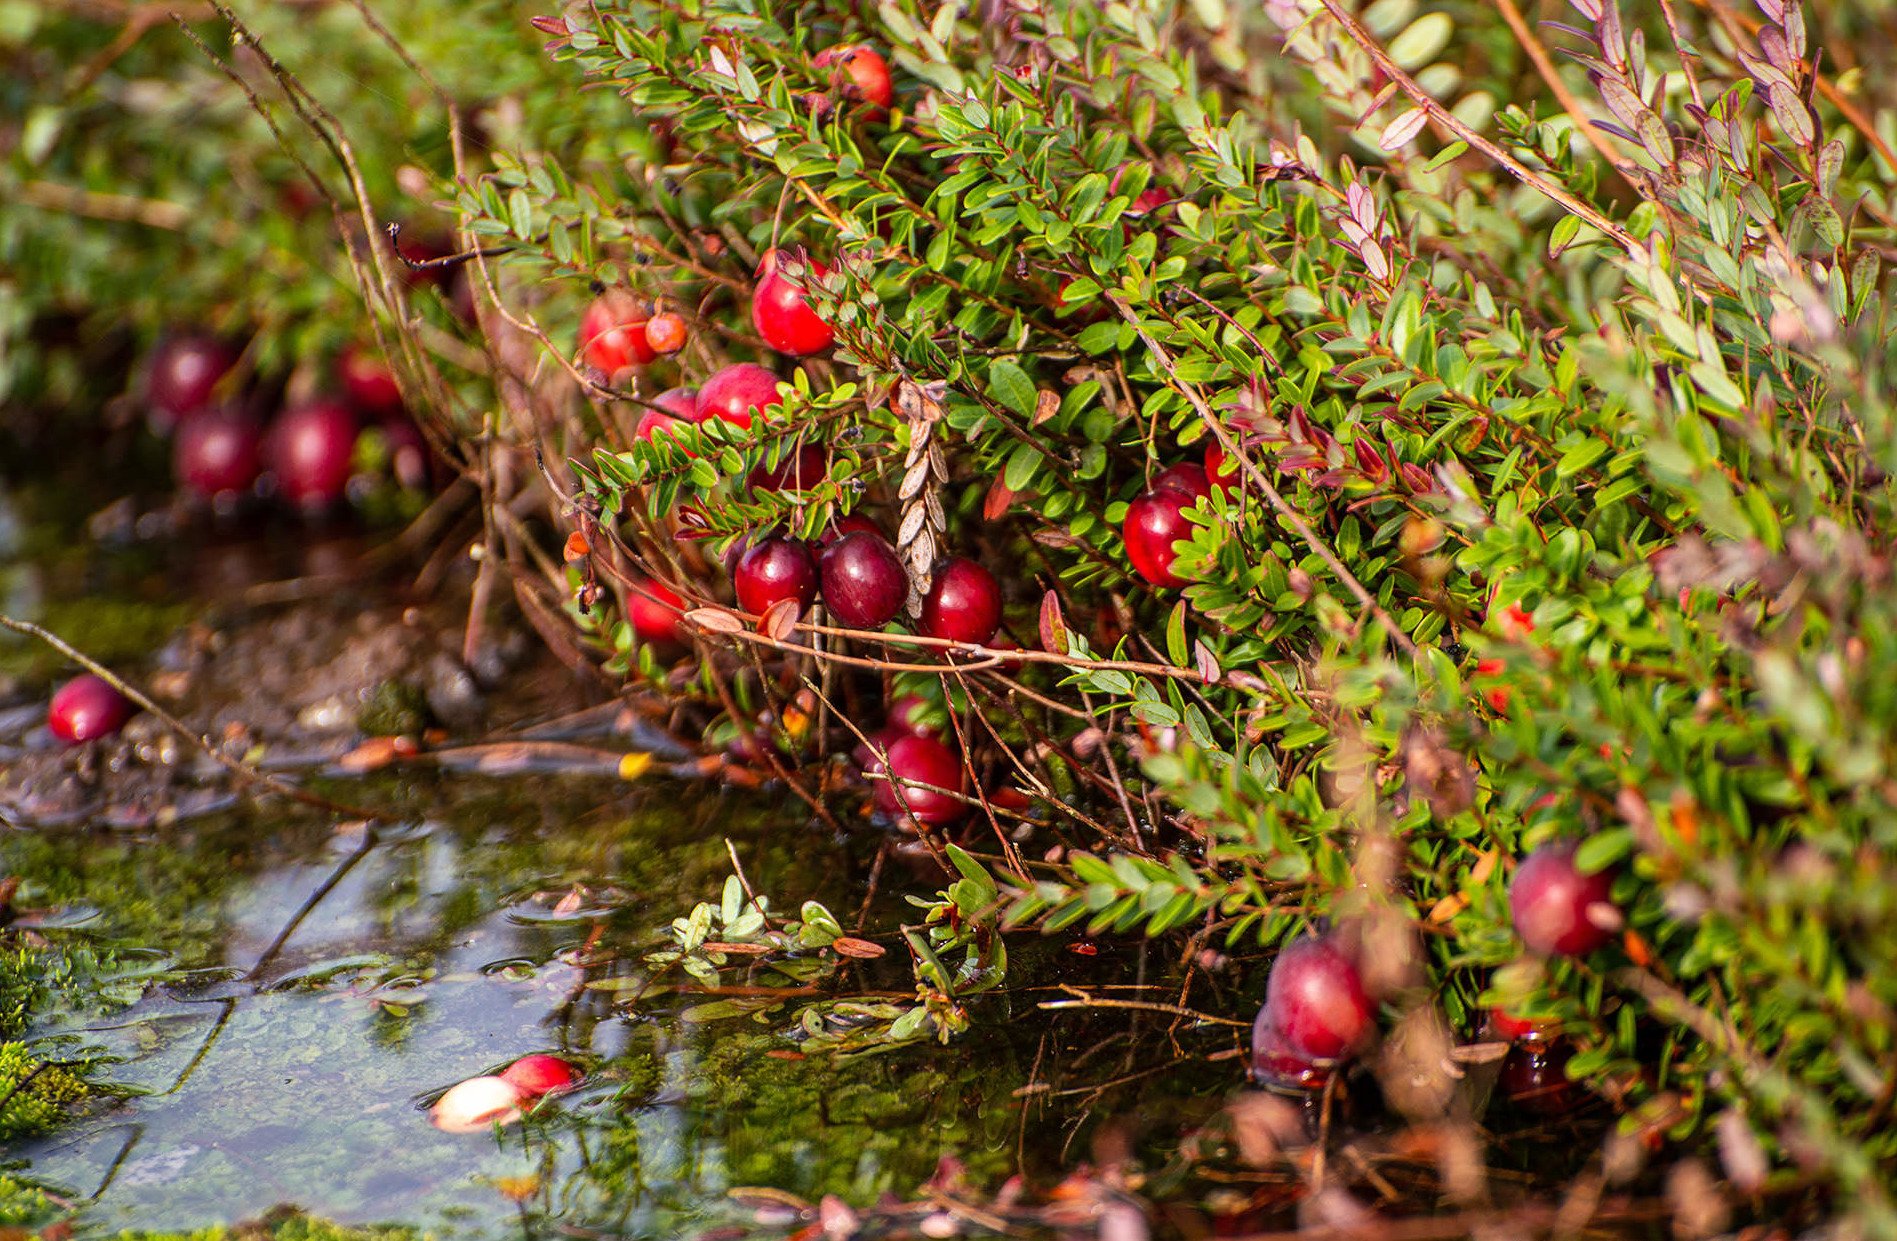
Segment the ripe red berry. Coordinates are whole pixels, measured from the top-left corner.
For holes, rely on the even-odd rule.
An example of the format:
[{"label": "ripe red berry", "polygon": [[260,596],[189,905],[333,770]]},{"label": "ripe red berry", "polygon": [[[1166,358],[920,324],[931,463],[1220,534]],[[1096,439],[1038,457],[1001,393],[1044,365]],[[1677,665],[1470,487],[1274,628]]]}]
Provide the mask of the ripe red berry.
[{"label": "ripe red berry", "polygon": [[349,408],[335,401],[318,400],[282,412],[272,427],[266,446],[266,461],[276,477],[281,494],[289,502],[307,508],[323,508],[341,500],[351,473],[358,427],[356,417]]},{"label": "ripe red berry", "polygon": [[830,77],[831,82],[839,86],[844,97],[870,103],[878,110],[887,108],[895,98],[889,66],[880,53],[866,46],[845,44],[825,49],[815,56],[814,63],[819,68],[834,67]]},{"label": "ripe red berry", "polygon": [[993,638],[999,627],[1001,616],[1001,597],[998,583],[991,573],[975,561],[955,556],[935,573],[931,588],[924,599],[920,619],[921,629],[927,636],[964,643],[981,645]]},{"label": "ripe red berry", "polygon": [[[954,752],[932,736],[903,736],[893,741],[888,747],[888,771],[897,779],[933,786],[928,790],[897,784],[886,778],[877,781],[874,795],[877,806],[887,814],[896,815],[905,812],[920,823],[931,825],[946,825],[964,818],[969,807],[963,802],[935,788],[962,792],[964,785],[962,763]],[[878,761],[868,775],[882,775],[883,765]]]},{"label": "ripe red berry", "polygon": [[1573,1051],[1566,1044],[1557,1042],[1552,1044],[1529,1044],[1511,1049],[1504,1061],[1497,1086],[1515,1107],[1527,1112],[1544,1116],[1560,1115],[1573,1109],[1581,1100],[1581,1091],[1565,1072]]},{"label": "ripe red berry", "polygon": [[744,429],[750,428],[755,413],[781,403],[777,391],[778,377],[770,371],[754,363],[741,363],[723,368],[708,379],[697,394],[696,417],[700,423],[714,417]]},{"label": "ripe red berry", "polygon": [[[793,282],[778,269],[776,251],[764,255],[762,273],[755,288],[752,306],[752,319],[756,330],[773,349],[793,355],[810,355],[828,349],[835,341],[833,328],[819,316],[806,299],[804,286]],[[827,275],[828,268],[812,259],[807,265],[807,272],[800,281]]]},{"label": "ripe red berry", "polygon": [[733,577],[737,599],[743,610],[760,615],[783,599],[795,599],[801,609],[808,609],[816,597],[818,586],[818,571],[804,543],[780,536],[771,536],[751,546],[738,561]]},{"label": "ripe red berry", "polygon": [[645,325],[645,339],[651,350],[657,355],[668,355],[676,353],[683,348],[687,340],[687,327],[683,318],[675,313],[665,312],[653,316]]},{"label": "ripe red berry", "polygon": [[1268,1005],[1261,1008],[1254,1022],[1252,1052],[1252,1073],[1261,1084],[1296,1090],[1311,1090],[1321,1087],[1328,1077],[1328,1069],[1313,1058],[1294,1049],[1274,1021]]},{"label": "ripe red berry", "polygon": [[1267,983],[1265,1006],[1270,1021],[1283,1035],[1287,1050],[1313,1060],[1338,1060],[1359,1049],[1371,1031],[1374,1011],[1355,964],[1331,940],[1307,937],[1284,947],[1273,964]]},{"label": "ripe red berry", "polygon": [[389,416],[400,412],[403,405],[400,389],[391,370],[383,360],[362,347],[352,344],[342,351],[337,360],[337,373],[344,395],[358,410],[375,417]]},{"label": "ripe red berry", "polygon": [[579,334],[582,356],[586,364],[605,374],[610,379],[626,368],[651,362],[657,356],[647,341],[645,331],[648,315],[643,303],[623,289],[614,289],[598,296],[588,307],[581,320]]},{"label": "ripe red berry", "polygon": [[179,427],[173,443],[173,471],[178,485],[202,498],[250,489],[260,471],[262,435],[253,421],[233,411],[213,411],[196,416]]},{"label": "ripe red berry", "polygon": [[93,674],[84,674],[69,681],[54,694],[48,709],[47,728],[57,738],[70,746],[115,734],[136,712],[136,706],[103,679]]},{"label": "ripe red berry", "polygon": [[672,643],[683,640],[682,614],[685,604],[681,597],[663,584],[649,579],[639,579],[627,592],[627,619],[640,642],[652,644]]},{"label": "ripe red berry", "polygon": [[238,354],[228,345],[213,338],[195,335],[181,335],[168,338],[157,347],[152,356],[146,382],[146,394],[151,407],[153,426],[161,432],[167,431],[178,422],[207,409],[211,403],[217,383],[236,363]]},{"label": "ripe red berry", "polygon": [[1512,1015],[1498,1007],[1489,1011],[1487,1022],[1487,1033],[1490,1038],[1505,1041],[1543,1041],[1552,1033],[1552,1026],[1542,1022]]},{"label": "ripe red berry", "polygon": [[1208,473],[1200,464],[1188,461],[1173,464],[1154,478],[1152,485],[1153,491],[1172,490],[1196,499],[1209,496],[1211,489]]},{"label": "ripe red berry", "polygon": [[1578,845],[1572,841],[1553,841],[1538,848],[1520,864],[1508,890],[1514,926],[1530,949],[1542,954],[1578,956],[1591,952],[1609,942],[1619,915],[1611,900],[1612,876],[1605,872],[1583,874],[1574,862]]},{"label": "ripe red berry", "polygon": [[822,552],[820,568],[823,599],[831,614],[846,627],[878,630],[898,615],[909,595],[909,580],[900,559],[886,541],[876,534],[858,531],[841,537]]},{"label": "ripe red berry", "polygon": [[1147,492],[1130,503],[1123,524],[1123,538],[1128,556],[1136,570],[1149,582],[1160,587],[1186,586],[1187,580],[1172,572],[1177,556],[1173,543],[1191,537],[1192,526],[1184,514],[1197,498],[1174,487]]},{"label": "ripe red berry", "polygon": [[808,490],[816,486],[828,475],[828,456],[819,446],[806,444],[800,447],[773,467],[759,466],[751,472],[748,478],[748,486],[755,491]]},{"label": "ripe red berry", "polygon": [[535,1054],[522,1057],[497,1076],[519,1089],[527,1097],[540,1097],[570,1089],[579,1083],[581,1075],[574,1067],[558,1057],[544,1054]]}]

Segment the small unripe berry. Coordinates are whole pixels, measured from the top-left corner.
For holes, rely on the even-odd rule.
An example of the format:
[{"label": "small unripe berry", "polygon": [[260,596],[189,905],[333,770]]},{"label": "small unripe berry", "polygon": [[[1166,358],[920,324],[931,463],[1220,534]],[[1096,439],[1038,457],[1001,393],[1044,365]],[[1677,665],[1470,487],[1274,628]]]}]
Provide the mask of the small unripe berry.
[{"label": "small unripe berry", "polygon": [[520,1119],[522,1107],[528,1100],[518,1086],[498,1076],[482,1076],[457,1083],[440,1098],[431,1110],[431,1119],[437,1128],[449,1133],[476,1133],[497,1125],[513,1124]]},{"label": "small unripe berry", "polygon": [[645,337],[648,345],[655,354],[668,355],[676,353],[683,348],[687,340],[687,327],[683,318],[675,313],[666,312],[655,315],[646,322]]}]

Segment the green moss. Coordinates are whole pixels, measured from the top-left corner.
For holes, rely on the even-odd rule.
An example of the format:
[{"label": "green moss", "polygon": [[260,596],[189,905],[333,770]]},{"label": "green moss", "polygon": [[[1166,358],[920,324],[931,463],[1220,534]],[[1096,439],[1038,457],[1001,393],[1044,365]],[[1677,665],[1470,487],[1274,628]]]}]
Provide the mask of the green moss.
[{"label": "green moss", "polygon": [[289,1207],[268,1213],[260,1219],[227,1226],[183,1232],[139,1231],[130,1230],[117,1234],[121,1241],[409,1241],[422,1235],[414,1229],[388,1225],[345,1226],[309,1216]]},{"label": "green moss", "polygon": [[357,716],[357,726],[365,733],[375,736],[389,736],[419,733],[427,727],[431,718],[424,690],[412,683],[386,679],[375,686]]},{"label": "green moss", "polygon": [[58,1124],[70,1106],[87,1096],[89,1092],[84,1082],[67,1068],[43,1062],[34,1056],[23,1043],[9,1042],[0,1045],[0,1098],[7,1101],[0,1110],[0,1142],[9,1142],[48,1131]]},{"label": "green moss", "polygon": [[[49,601],[36,623],[67,640],[107,666],[146,660],[192,615],[192,607],[97,596]],[[68,660],[45,643],[9,635],[0,635],[0,672],[34,681],[49,681],[72,669]]]}]

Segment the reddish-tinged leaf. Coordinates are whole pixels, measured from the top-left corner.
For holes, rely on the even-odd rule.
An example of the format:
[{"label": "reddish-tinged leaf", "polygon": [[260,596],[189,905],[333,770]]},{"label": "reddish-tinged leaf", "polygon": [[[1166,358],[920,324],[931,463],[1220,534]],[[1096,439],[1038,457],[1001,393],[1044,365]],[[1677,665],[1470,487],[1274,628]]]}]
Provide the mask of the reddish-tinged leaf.
[{"label": "reddish-tinged leaf", "polygon": [[1008,487],[1002,477],[997,475],[986,495],[983,508],[984,519],[990,522],[997,521],[1006,513],[1018,494]]},{"label": "reddish-tinged leaf", "polygon": [[735,955],[761,956],[770,954],[774,949],[769,945],[746,943],[736,943],[708,941],[700,945],[705,952]]},{"label": "reddish-tinged leaf", "polygon": [[563,555],[566,562],[571,563],[583,560],[590,554],[590,547],[584,535],[580,531],[576,530],[569,534],[564,547]]},{"label": "reddish-tinged leaf", "polygon": [[1038,426],[1050,419],[1059,411],[1061,400],[1051,389],[1040,389],[1037,394],[1035,411],[1032,420],[1032,425]]},{"label": "reddish-tinged leaf", "polygon": [[857,959],[875,959],[884,956],[887,950],[883,946],[859,938],[844,936],[832,941],[831,946],[839,955]]},{"label": "reddish-tinged leaf", "polygon": [[1193,655],[1196,667],[1203,681],[1208,684],[1216,684],[1221,679],[1222,673],[1217,657],[1202,639],[1195,639],[1193,646]]},{"label": "reddish-tinged leaf", "polygon": [[800,612],[800,606],[796,598],[781,599],[769,608],[760,619],[759,631],[767,636],[779,641],[785,640],[792,634]]},{"label": "reddish-tinged leaf", "polygon": [[1066,630],[1058,597],[1051,589],[1044,594],[1039,615],[1039,636],[1042,649],[1057,654],[1066,654],[1069,649]]}]

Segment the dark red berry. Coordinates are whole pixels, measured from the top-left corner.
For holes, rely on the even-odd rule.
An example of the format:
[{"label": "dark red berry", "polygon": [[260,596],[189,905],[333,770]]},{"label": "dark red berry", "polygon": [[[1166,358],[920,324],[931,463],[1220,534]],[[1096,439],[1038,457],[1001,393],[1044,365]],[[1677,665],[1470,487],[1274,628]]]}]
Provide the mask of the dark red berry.
[{"label": "dark red berry", "polygon": [[[888,746],[888,771],[897,779],[933,786],[930,790],[898,784],[889,779],[878,780],[875,787],[875,800],[879,808],[891,815],[906,814],[926,825],[946,825],[964,818],[969,808],[963,801],[934,789],[945,789],[960,793],[964,787],[962,763],[953,751],[934,738],[923,736],[902,736]],[[882,764],[877,762],[871,776],[881,774]]]},{"label": "dark red berry", "polygon": [[307,508],[322,508],[340,501],[352,472],[358,424],[351,409],[335,401],[318,400],[284,411],[273,424],[266,447],[267,462],[286,501]]},{"label": "dark red berry", "polygon": [[136,705],[101,678],[92,674],[84,674],[69,681],[54,694],[49,707],[46,726],[53,735],[70,746],[115,734],[136,712]]},{"label": "dark red berry", "polygon": [[999,586],[992,574],[974,560],[955,556],[937,571],[931,588],[924,599],[920,619],[921,630],[930,637],[977,645],[986,644],[998,632],[1001,616],[1001,598]]},{"label": "dark red berry", "polygon": [[214,411],[198,415],[179,427],[173,442],[173,465],[175,481],[183,488],[206,500],[221,493],[246,491],[255,483],[260,471],[262,436],[254,421],[233,411]]},{"label": "dark red berry", "polygon": [[623,289],[614,289],[600,295],[587,308],[580,323],[579,338],[584,362],[610,378],[627,368],[651,362],[657,356],[646,340],[645,327],[649,316],[644,304]]},{"label": "dark red berry", "polygon": [[662,410],[676,418],[684,421],[697,422],[699,418],[696,389],[681,386],[669,389],[655,398],[653,403]]},{"label": "dark red berry", "polygon": [[1173,543],[1191,537],[1192,526],[1184,514],[1197,498],[1180,490],[1169,488],[1147,492],[1129,504],[1123,525],[1123,537],[1128,557],[1139,574],[1156,587],[1178,587],[1186,585],[1187,580],[1172,572],[1177,556]]},{"label": "dark red berry", "polygon": [[1567,1075],[1566,1068],[1573,1051],[1563,1042],[1520,1045],[1511,1049],[1504,1061],[1497,1084],[1504,1096],[1517,1108],[1536,1115],[1553,1116],[1571,1111],[1581,1100],[1581,1091]]},{"label": "dark red berry", "polygon": [[1542,954],[1580,956],[1600,948],[1611,940],[1620,915],[1611,900],[1612,877],[1604,872],[1584,875],[1575,864],[1576,841],[1554,841],[1537,848],[1518,868],[1508,891],[1515,929],[1530,949]]},{"label": "dark red berry", "polygon": [[751,472],[747,481],[753,491],[804,491],[815,487],[828,475],[828,456],[821,447],[807,444],[799,447],[774,467],[759,466]]},{"label": "dark red berry", "polygon": [[859,531],[846,535],[830,545],[822,554],[820,565],[823,599],[831,614],[846,627],[878,630],[898,615],[909,595],[909,581],[901,561],[889,544],[878,535]]},{"label": "dark red berry", "polygon": [[168,338],[157,347],[152,356],[146,384],[147,399],[152,407],[152,423],[161,432],[167,431],[179,421],[209,409],[217,384],[236,363],[238,355],[230,346],[214,338],[195,335],[181,335]]},{"label": "dark red berry", "polygon": [[651,350],[657,355],[668,355],[676,353],[683,348],[687,340],[687,327],[683,318],[675,313],[667,312],[655,315],[647,321],[645,328],[645,339]]},{"label": "dark red berry", "polygon": [[1323,1086],[1329,1075],[1329,1069],[1312,1057],[1295,1050],[1274,1021],[1269,1006],[1262,1007],[1254,1021],[1252,1052],[1252,1072],[1259,1084],[1294,1090],[1313,1090]]},{"label": "dark red berry", "polygon": [[1196,462],[1179,462],[1169,467],[1154,478],[1152,485],[1154,491],[1172,490],[1196,499],[1209,496],[1211,489],[1207,471]]},{"label": "dark red berry", "polygon": [[778,377],[770,371],[753,363],[738,363],[724,368],[710,377],[697,394],[696,415],[700,423],[714,417],[745,429],[750,427],[756,412],[782,403],[777,391]]},{"label": "dark red berry", "polygon": [[[756,330],[773,349],[793,355],[807,355],[822,352],[834,343],[834,331],[807,302],[803,283],[794,283],[778,269],[776,251],[764,255],[762,273],[755,289],[752,306],[752,318]],[[826,276],[828,268],[812,259],[799,282]]]},{"label": "dark red berry", "polygon": [[683,632],[681,619],[685,604],[681,597],[663,584],[649,579],[639,579],[627,591],[627,619],[640,642],[655,644],[683,641]]},{"label": "dark red berry", "polygon": [[1370,1033],[1374,1011],[1355,963],[1329,939],[1306,937],[1282,948],[1269,973],[1264,1007],[1271,1023],[1282,1033],[1289,1051],[1312,1060],[1339,1060],[1360,1048]]},{"label": "dark red berry", "polygon": [[359,410],[374,417],[385,417],[401,412],[403,402],[399,386],[391,370],[384,361],[367,350],[351,344],[338,356],[338,375],[345,397]]},{"label": "dark red berry", "polygon": [[800,609],[808,609],[816,597],[818,586],[817,569],[804,543],[779,536],[771,536],[751,546],[737,563],[733,578],[737,599],[743,610],[761,615],[783,599],[796,599]]},{"label": "dark red berry", "polygon": [[835,66],[830,76],[832,83],[839,86],[844,97],[868,102],[878,110],[887,108],[895,98],[889,66],[881,54],[866,46],[845,44],[824,49],[814,57],[814,64],[821,69]]}]

